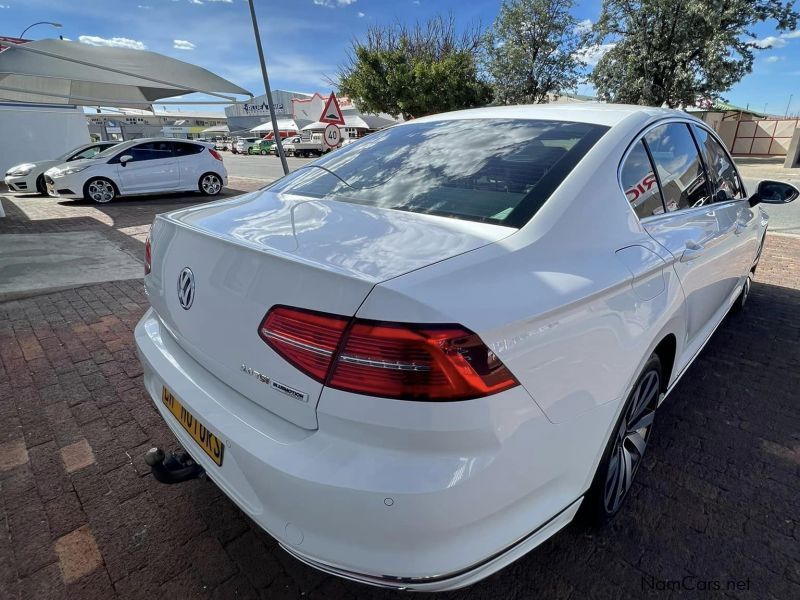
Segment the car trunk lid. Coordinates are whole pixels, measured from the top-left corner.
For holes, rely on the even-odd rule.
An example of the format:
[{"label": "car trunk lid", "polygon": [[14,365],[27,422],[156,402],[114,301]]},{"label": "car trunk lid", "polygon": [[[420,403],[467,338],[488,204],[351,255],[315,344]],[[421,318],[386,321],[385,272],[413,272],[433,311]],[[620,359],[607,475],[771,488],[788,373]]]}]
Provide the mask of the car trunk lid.
[{"label": "car trunk lid", "polygon": [[[192,357],[230,387],[270,411],[306,429],[316,429],[316,405],[323,385],[289,364],[259,337],[258,326],[271,306],[283,305],[348,316],[354,315],[375,284],[504,238],[517,230],[511,228],[330,201],[281,196],[266,191],[158,216],[152,230],[152,271],[145,281],[151,304],[174,338]],[[183,270],[190,269],[194,287],[189,308],[181,305],[179,285],[187,280]]]}]

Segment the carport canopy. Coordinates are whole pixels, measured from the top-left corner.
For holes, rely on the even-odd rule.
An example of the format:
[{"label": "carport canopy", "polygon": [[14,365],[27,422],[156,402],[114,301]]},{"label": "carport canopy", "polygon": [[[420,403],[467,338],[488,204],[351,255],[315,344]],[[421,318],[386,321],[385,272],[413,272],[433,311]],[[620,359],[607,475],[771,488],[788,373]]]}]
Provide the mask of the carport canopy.
[{"label": "carport canopy", "polygon": [[236,102],[236,98],[224,94],[253,96],[249,91],[203,68],[152,51],[110,47],[97,47],[73,41],[46,39],[24,43],[4,42],[0,57],[0,99],[8,101],[88,106],[145,107],[159,100],[199,92],[219,98],[227,103]]}]

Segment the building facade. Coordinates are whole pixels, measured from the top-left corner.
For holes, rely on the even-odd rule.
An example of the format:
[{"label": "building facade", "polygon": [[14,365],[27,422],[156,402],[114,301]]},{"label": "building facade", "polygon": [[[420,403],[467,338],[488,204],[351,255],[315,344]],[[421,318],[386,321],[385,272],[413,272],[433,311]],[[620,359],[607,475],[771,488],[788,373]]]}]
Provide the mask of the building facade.
[{"label": "building facade", "polygon": [[225,116],[221,114],[194,112],[162,112],[153,113],[149,111],[130,109],[119,109],[109,110],[103,109],[103,112],[86,114],[90,135],[97,140],[118,140],[122,141],[147,137],[172,137],[186,139],[196,139],[202,137],[204,129],[225,125],[227,121]]}]

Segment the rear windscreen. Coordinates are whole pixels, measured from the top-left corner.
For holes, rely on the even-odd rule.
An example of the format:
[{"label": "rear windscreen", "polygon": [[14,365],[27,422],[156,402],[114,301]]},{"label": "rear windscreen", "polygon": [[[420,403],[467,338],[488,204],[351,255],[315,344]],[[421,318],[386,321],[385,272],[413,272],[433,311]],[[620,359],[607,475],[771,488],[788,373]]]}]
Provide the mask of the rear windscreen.
[{"label": "rear windscreen", "polygon": [[463,119],[402,124],[370,135],[297,170],[271,187],[272,191],[399,210],[432,214],[519,227],[527,222],[583,156],[608,128],[592,124],[542,120]]}]

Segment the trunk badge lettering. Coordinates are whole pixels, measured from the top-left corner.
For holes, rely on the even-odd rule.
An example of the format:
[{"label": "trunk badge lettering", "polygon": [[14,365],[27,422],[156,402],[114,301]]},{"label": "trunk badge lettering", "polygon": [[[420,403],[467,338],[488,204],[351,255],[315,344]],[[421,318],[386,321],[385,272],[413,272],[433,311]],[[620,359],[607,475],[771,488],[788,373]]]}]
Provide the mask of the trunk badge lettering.
[{"label": "trunk badge lettering", "polygon": [[244,364],[241,363],[240,370],[248,375],[255,378],[260,382],[269,386],[273,389],[286,395],[298,401],[307,402],[309,397],[307,393],[301,391],[279,382],[271,378]]},{"label": "trunk badge lettering", "polygon": [[195,292],[195,284],[193,272],[189,267],[185,267],[180,273],[178,278],[177,287],[178,298],[181,306],[184,310],[189,310],[193,303]]}]

